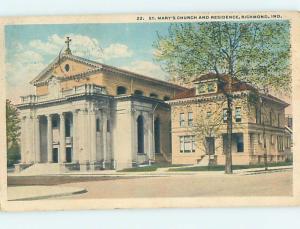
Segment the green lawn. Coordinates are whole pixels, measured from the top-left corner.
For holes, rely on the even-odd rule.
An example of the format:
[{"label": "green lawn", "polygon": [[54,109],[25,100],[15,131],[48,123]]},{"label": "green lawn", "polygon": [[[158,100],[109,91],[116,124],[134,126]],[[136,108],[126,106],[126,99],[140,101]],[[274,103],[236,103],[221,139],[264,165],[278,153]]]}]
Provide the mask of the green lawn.
[{"label": "green lawn", "polygon": [[185,166],[183,165],[169,164],[165,163],[163,164],[153,164],[150,166],[137,167],[122,169],[124,170],[119,170],[116,172],[144,172],[155,171],[159,168],[174,167]]},{"label": "green lawn", "polygon": [[[150,172],[155,171],[159,168],[174,167],[179,167],[184,166],[186,165],[170,164],[164,163],[166,164],[153,164],[150,166],[137,167],[122,169],[124,170],[119,170],[116,172]],[[175,168],[171,168],[167,170],[169,171],[224,171],[224,165],[217,165],[215,166],[197,166],[191,167]],[[245,169],[254,168],[265,168],[264,164],[259,164],[261,165],[233,165],[233,170]],[[279,163],[270,163],[269,162],[268,167],[281,166],[285,166],[292,165],[292,162],[281,162]]]},{"label": "green lawn", "polygon": [[[218,165],[214,166],[197,166],[193,167],[175,168],[171,168],[167,171],[224,171],[224,165]],[[264,164],[260,164],[258,165],[234,165],[232,166],[233,170],[245,169],[254,168],[264,168],[265,166]],[[280,162],[278,163],[268,163],[268,167],[282,166],[286,166],[294,164],[291,162]]]}]

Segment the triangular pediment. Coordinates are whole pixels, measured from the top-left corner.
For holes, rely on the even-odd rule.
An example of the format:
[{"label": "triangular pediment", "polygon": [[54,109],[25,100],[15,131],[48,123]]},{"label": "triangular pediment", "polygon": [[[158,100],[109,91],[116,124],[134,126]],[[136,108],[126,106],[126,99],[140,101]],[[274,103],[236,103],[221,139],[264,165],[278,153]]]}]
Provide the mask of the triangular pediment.
[{"label": "triangular pediment", "polygon": [[59,56],[52,61],[40,74],[31,81],[32,84],[36,85],[42,83],[47,83],[51,78],[56,77],[62,79],[60,78],[70,77],[76,75],[84,74],[86,72],[90,72],[101,68],[102,66],[101,64],[93,61],[88,60],[84,58],[79,57],[72,55],[64,55],[66,54]]}]

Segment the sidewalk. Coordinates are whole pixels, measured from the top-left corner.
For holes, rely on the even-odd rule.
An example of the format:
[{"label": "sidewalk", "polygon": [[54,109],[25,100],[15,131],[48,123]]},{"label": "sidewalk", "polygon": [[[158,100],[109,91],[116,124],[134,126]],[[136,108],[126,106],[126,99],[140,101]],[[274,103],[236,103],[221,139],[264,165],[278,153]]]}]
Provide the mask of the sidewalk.
[{"label": "sidewalk", "polygon": [[268,170],[265,170],[265,168],[255,168],[247,169],[235,170],[234,172],[235,174],[248,175],[252,175],[266,173],[280,172],[280,171],[293,169],[293,166],[291,165],[289,166],[282,166],[272,167],[268,167]]},{"label": "sidewalk", "polygon": [[57,185],[58,186],[22,186],[8,187],[8,200],[17,200],[21,201],[26,200],[35,200],[46,199],[56,197],[68,196],[70,195],[81,194],[86,192],[88,191],[84,188],[74,187],[69,187]]},{"label": "sidewalk", "polygon": [[[90,171],[85,172],[75,171],[57,174],[35,174],[37,175],[31,174],[30,175],[19,173],[21,174],[15,173],[7,175],[12,177],[16,176],[18,177],[21,176],[61,176],[84,177],[159,177],[163,176],[182,175],[193,175],[191,174],[200,175],[210,175],[214,174],[215,175],[220,174],[218,175],[224,174],[224,171],[168,171],[169,168],[176,168],[174,167],[166,167],[162,168],[158,168],[156,171],[136,172],[118,172],[115,170],[100,170],[89,172]],[[251,174],[265,173],[276,172],[293,168],[292,164],[291,166],[283,166],[269,167],[267,171],[263,168],[255,168],[235,170],[234,169],[233,174],[238,174],[242,175]],[[186,166],[189,167],[196,167],[194,166]],[[183,168],[182,166],[177,168]]]}]

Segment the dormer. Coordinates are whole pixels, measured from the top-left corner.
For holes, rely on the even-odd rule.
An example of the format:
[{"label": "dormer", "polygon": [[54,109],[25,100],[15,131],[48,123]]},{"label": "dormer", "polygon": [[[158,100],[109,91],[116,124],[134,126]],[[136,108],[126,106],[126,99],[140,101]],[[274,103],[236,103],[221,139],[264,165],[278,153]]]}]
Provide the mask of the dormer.
[{"label": "dormer", "polygon": [[219,77],[215,74],[209,73],[210,74],[203,75],[199,77],[195,80],[193,81],[194,83],[196,95],[199,95],[216,93],[219,91],[222,84],[222,82]]}]

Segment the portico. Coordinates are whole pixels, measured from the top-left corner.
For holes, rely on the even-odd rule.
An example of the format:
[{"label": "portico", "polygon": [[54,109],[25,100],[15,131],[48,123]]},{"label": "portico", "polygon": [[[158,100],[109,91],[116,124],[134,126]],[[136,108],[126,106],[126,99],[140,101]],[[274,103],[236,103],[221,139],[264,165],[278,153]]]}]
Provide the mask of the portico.
[{"label": "portico", "polygon": [[18,166],[21,170],[32,165],[56,165],[72,170],[79,170],[83,171],[105,169],[119,169],[131,167],[139,164],[155,162],[156,157],[170,162],[171,155],[170,138],[170,114],[169,105],[163,101],[170,99],[179,91],[186,91],[183,87],[92,61],[72,55],[68,38],[67,48],[63,54],[59,56],[45,69],[30,82],[36,87],[36,94],[21,97],[21,103],[17,106],[20,111],[21,123],[21,162]]},{"label": "portico", "polygon": [[[97,165],[103,167],[107,164],[107,160],[112,158],[108,151],[109,147],[107,126],[110,121],[108,118],[110,99],[101,88],[94,85],[84,85],[85,91],[78,87],[66,98],[61,97],[60,101],[55,101],[51,100],[45,101],[40,96],[29,96],[21,98],[24,102],[19,107],[21,110],[21,131],[22,135],[21,148],[21,156],[23,164],[47,163],[55,163],[64,164],[67,166],[81,166],[81,169],[93,168]],[[87,94],[95,96],[87,101]],[[77,91],[81,91],[79,97]],[[99,100],[95,100],[96,96]]]}]

